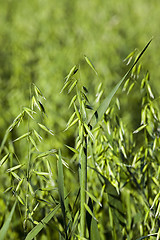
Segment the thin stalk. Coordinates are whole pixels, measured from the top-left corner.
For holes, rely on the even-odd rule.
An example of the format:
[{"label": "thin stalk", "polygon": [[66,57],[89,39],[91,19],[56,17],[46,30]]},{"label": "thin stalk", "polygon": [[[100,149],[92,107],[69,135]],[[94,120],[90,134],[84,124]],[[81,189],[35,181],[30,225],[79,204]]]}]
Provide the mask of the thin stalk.
[{"label": "thin stalk", "polygon": [[[27,145],[28,149],[28,157],[27,162],[26,177],[27,182],[26,191],[25,207],[25,214],[24,229],[24,233],[27,234],[27,223],[28,213],[29,197],[29,187],[28,183],[30,179],[29,180],[30,176],[30,171],[31,155],[31,142],[30,144],[29,139],[27,139],[28,147]],[[27,123],[28,133],[30,130],[30,120],[29,116],[27,116],[28,120],[27,118]],[[31,103],[31,94],[32,96],[31,90],[31,86],[32,82],[30,85],[29,94],[29,100]]]},{"label": "thin stalk", "polygon": [[84,203],[86,203],[86,198],[87,182],[87,136],[85,136],[84,139],[84,145],[81,152],[81,167],[80,176],[81,192],[81,211],[80,228],[80,233],[81,237],[85,237],[86,233],[86,211]]}]

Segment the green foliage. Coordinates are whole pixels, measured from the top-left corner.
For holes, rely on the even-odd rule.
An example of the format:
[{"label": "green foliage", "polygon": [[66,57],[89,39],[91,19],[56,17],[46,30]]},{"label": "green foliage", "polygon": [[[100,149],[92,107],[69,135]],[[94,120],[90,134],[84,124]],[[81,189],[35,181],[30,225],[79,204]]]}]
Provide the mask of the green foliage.
[{"label": "green foliage", "polygon": [[15,202],[9,215],[8,217],[7,215],[7,218],[3,226],[0,231],[1,240],[3,240],[4,239],[9,228],[10,223],[12,219],[12,217],[14,213],[14,212],[17,202]]},{"label": "green foliage", "polygon": [[[148,51],[149,42],[141,53],[135,47],[140,47],[149,39],[159,31],[157,23],[159,18],[158,1],[153,4],[149,1],[140,0],[119,2],[115,0],[110,2],[88,1],[61,1],[57,2],[49,0],[43,1],[16,1],[1,1],[0,17],[1,45],[0,56],[0,111],[0,179],[1,183],[0,196],[0,234],[5,239],[101,239],[159,239],[160,232],[159,227],[160,197],[159,190],[160,170],[159,166],[160,132],[159,128],[160,124],[159,101],[153,87],[158,88],[159,65],[158,56],[158,42],[156,36]],[[143,59],[143,66],[139,60],[147,48],[147,53]],[[122,64],[122,59],[131,51]],[[154,79],[152,85],[150,79]],[[144,70],[149,69],[150,73]]]},{"label": "green foliage", "polygon": [[[63,239],[105,239],[109,238],[118,239],[124,238],[131,239],[141,239],[151,236],[159,236],[159,161],[159,121],[160,117],[159,110],[159,98],[155,99],[150,84],[149,72],[141,74],[141,64],[137,65],[138,61],[150,43],[150,41],[136,58],[135,52],[126,59],[135,57],[135,61],[125,76],[119,82],[108,97],[101,102],[103,95],[102,84],[97,89],[98,102],[90,102],[90,91],[79,80],[78,68],[74,66],[67,76],[61,94],[69,88],[68,93],[72,96],[69,104],[73,111],[63,133],[75,130],[74,142],[73,146],[65,146],[73,153],[69,160],[54,148],[47,150],[44,142],[46,138],[53,138],[57,136],[48,126],[48,118],[45,113],[45,105],[41,102],[45,98],[41,91],[35,84],[31,86],[31,108],[25,106],[22,111],[9,126],[7,130],[1,145],[1,172],[6,181],[4,188],[3,199],[7,200],[9,206],[15,197],[18,201],[21,217],[16,225],[21,227],[21,232],[25,234],[25,239],[42,238],[45,231],[47,238],[53,237]],[[137,88],[141,97],[139,126],[135,129],[130,130],[120,115],[121,107],[121,99],[116,99],[115,103],[109,104],[120,86],[124,82],[122,98],[126,92],[129,98],[129,92],[134,92],[133,84],[137,84]],[[17,128],[21,128],[22,133],[14,139],[11,133]],[[92,117],[99,113],[98,109],[102,109],[101,114],[96,116],[97,123],[93,127],[91,123]],[[96,69],[87,57],[87,62],[91,68]],[[15,209],[14,215],[19,214],[19,210]],[[7,224],[3,224],[2,232]]]}]

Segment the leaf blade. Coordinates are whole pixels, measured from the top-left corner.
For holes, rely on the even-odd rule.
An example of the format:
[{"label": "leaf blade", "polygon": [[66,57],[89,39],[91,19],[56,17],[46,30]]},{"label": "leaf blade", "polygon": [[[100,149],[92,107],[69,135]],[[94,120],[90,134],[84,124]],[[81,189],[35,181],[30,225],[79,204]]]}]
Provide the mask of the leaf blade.
[{"label": "leaf blade", "polygon": [[127,77],[137,63],[144,53],[150,44],[152,40],[152,38],[146,45],[140,53],[139,55],[131,67],[123,77],[116,85],[109,94],[103,101],[98,108],[94,113],[91,118],[89,122],[89,124],[93,125],[92,124],[92,120],[93,122],[95,117],[96,119],[96,123],[94,122],[93,127],[96,125],[97,121],[98,123],[102,118],[108,107],[112,99],[121,85]]},{"label": "leaf blade", "polygon": [[12,219],[13,213],[14,213],[17,202],[16,200],[9,215],[7,219],[3,225],[0,231],[1,240],[3,240],[4,239],[9,227],[10,223]]},{"label": "leaf blade", "polygon": [[58,204],[47,216],[42,219],[40,223],[33,228],[27,235],[25,239],[26,240],[31,240],[38,235],[38,234],[45,226],[51,219],[53,217],[60,207],[60,204]]}]

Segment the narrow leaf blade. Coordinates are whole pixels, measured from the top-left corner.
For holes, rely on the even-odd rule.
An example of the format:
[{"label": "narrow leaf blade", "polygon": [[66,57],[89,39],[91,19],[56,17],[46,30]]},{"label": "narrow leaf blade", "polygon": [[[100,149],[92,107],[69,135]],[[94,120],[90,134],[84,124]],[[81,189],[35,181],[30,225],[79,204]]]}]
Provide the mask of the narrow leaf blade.
[{"label": "narrow leaf blade", "polygon": [[63,168],[62,159],[60,150],[59,151],[58,167],[58,188],[60,200],[62,211],[65,216],[65,214],[64,210],[65,212],[64,199],[64,181]]},{"label": "narrow leaf blade", "polygon": [[100,240],[100,236],[97,224],[96,220],[93,218],[92,217],[91,224],[91,240]]},{"label": "narrow leaf blade", "polygon": [[92,124],[92,122],[96,117],[96,123],[94,122],[93,127],[96,125],[97,121],[98,123],[102,118],[108,107],[113,97],[116,93],[119,88],[124,81],[132,70],[133,68],[137,63],[144,53],[148,47],[152,40],[153,39],[151,39],[144,48],[139,55],[134,63],[124,76],[116,85],[109,94],[103,101],[98,108],[94,113],[91,118],[89,122],[89,124],[93,125]]},{"label": "narrow leaf blade", "polygon": [[91,215],[93,219],[95,219],[96,222],[97,220],[94,215],[92,211],[89,206],[85,203],[84,204],[84,205],[89,214]]},{"label": "narrow leaf blade", "polygon": [[26,240],[31,240],[38,235],[38,234],[46,225],[51,219],[53,217],[60,207],[59,203],[47,216],[42,219],[40,223],[31,230],[27,235],[25,239]]},{"label": "narrow leaf blade", "polygon": [[0,231],[1,240],[5,239],[6,234],[8,230],[10,223],[12,219],[13,213],[14,213],[17,202],[16,200],[9,215],[7,219],[2,227]]}]

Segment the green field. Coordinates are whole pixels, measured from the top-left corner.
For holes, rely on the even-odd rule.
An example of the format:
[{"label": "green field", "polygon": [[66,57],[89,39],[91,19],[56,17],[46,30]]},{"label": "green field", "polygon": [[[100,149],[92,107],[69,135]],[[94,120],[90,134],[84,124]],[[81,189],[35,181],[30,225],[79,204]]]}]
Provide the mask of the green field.
[{"label": "green field", "polygon": [[159,152],[160,148],[160,115],[159,80],[160,72],[159,65],[160,41],[159,27],[160,17],[158,0],[151,1],[145,0],[102,1],[94,0],[80,1],[52,0],[5,0],[0,0],[0,148],[0,240],[24,239],[28,240],[35,239],[45,240],[52,239],[88,239],[92,240],[121,239],[131,240],[150,239],[160,239],[160,226],[159,217],[160,213],[159,192],[160,168]]}]

